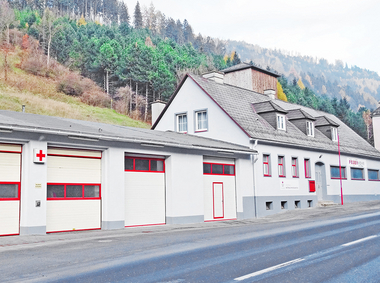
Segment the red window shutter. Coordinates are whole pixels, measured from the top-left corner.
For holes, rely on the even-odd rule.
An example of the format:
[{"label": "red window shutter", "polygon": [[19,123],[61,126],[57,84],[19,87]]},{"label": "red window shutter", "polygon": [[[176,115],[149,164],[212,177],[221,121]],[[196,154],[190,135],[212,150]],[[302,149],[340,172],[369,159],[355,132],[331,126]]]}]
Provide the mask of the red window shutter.
[{"label": "red window shutter", "polygon": [[316,191],[315,186],[315,181],[309,180],[309,192],[315,192]]}]

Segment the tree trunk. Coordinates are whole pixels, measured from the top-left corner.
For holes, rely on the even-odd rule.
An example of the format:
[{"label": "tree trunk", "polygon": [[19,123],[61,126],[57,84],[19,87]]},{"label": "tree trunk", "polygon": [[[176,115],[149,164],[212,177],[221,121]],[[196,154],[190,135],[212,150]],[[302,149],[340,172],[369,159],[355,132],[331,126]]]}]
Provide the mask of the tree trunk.
[{"label": "tree trunk", "polygon": [[[131,94],[129,102],[129,106],[130,112],[129,110],[129,115],[131,115],[132,111],[133,94],[133,92],[131,92]],[[132,81],[130,78],[130,88],[132,91]]]},{"label": "tree trunk", "polygon": [[50,60],[50,50],[51,40],[52,36],[50,31],[49,38],[47,46],[47,68],[49,68]]},{"label": "tree trunk", "polygon": [[138,93],[138,82],[136,82],[136,88],[135,103],[135,110],[137,110],[137,101],[138,97],[137,99]]},{"label": "tree trunk", "polygon": [[106,70],[106,92],[108,96],[109,94],[109,82],[108,79],[109,81],[109,77],[108,74],[109,72],[110,71]]},{"label": "tree trunk", "polygon": [[146,83],[146,90],[145,103],[145,107],[144,120],[146,123],[147,119],[148,103],[148,83]]},{"label": "tree trunk", "polygon": [[155,90],[153,88],[153,102],[155,102]]}]

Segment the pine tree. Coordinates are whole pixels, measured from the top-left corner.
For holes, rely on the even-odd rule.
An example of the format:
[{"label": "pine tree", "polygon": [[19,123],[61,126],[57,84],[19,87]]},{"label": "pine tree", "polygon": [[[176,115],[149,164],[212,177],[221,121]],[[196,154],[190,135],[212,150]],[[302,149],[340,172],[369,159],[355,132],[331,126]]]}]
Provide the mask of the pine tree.
[{"label": "pine tree", "polygon": [[127,6],[124,2],[125,1],[121,1],[119,7],[119,11],[120,19],[119,17],[120,23],[125,23],[129,25],[130,21],[130,19]]},{"label": "pine tree", "polygon": [[134,26],[136,29],[140,29],[143,28],[143,22],[142,15],[139,2],[138,1],[135,7],[134,16]]},{"label": "pine tree", "polygon": [[232,64],[233,66],[241,63],[241,61],[239,57],[239,56],[236,51],[235,51],[234,55],[232,59]]}]

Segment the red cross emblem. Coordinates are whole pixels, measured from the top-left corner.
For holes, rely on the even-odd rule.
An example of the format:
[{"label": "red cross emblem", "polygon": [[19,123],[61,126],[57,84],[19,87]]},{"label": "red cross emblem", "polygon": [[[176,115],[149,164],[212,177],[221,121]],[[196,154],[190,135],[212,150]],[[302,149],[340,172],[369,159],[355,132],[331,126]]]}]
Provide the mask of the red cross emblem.
[{"label": "red cross emblem", "polygon": [[46,154],[44,150],[38,149],[34,149],[34,158],[33,158],[35,163],[43,163],[45,162]]}]

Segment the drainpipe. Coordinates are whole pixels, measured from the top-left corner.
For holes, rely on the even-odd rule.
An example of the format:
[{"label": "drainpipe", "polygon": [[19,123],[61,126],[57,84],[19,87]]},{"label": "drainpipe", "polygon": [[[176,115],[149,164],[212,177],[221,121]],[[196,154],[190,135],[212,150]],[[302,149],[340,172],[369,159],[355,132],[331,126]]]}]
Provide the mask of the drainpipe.
[{"label": "drainpipe", "polygon": [[[251,158],[253,174],[253,188],[254,198],[255,214],[255,218],[258,218],[257,202],[256,183],[255,165],[256,161],[257,163],[258,157],[254,155],[258,155],[258,151],[256,154],[251,154]],[[257,150],[256,148],[258,144],[258,140],[252,139],[251,137],[250,141],[251,145],[251,149],[256,150]]]}]

